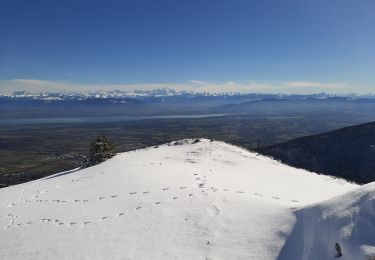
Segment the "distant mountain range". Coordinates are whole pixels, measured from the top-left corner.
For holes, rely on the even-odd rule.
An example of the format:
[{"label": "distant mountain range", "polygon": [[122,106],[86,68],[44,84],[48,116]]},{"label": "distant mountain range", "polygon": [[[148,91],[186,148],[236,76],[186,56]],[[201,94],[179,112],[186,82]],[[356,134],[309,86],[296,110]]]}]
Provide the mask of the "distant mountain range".
[{"label": "distant mountain range", "polygon": [[209,93],[207,92],[177,91],[173,89],[164,87],[159,89],[147,90],[122,91],[118,90],[102,91],[97,91],[84,93],[76,92],[41,92],[33,93],[25,91],[16,91],[9,95],[0,95],[2,99],[7,98],[28,99],[50,101],[72,100],[101,99],[120,99],[124,98],[145,99],[152,97],[176,97],[178,96],[186,98],[202,97],[220,97],[224,98],[229,97],[241,97],[245,101],[254,101],[268,99],[325,99],[335,97],[339,97],[351,100],[361,98],[366,98],[375,99],[375,94],[362,95],[354,94],[345,94],[345,95],[321,93],[305,95],[297,94],[266,94],[252,93],[244,94],[232,92]]},{"label": "distant mountain range", "polygon": [[117,98],[132,98],[141,99],[149,97],[159,97],[182,96],[227,96],[240,95],[237,93],[225,93],[227,92],[213,94],[205,92],[201,93],[197,93],[189,91],[177,91],[173,89],[164,87],[159,89],[147,90],[121,91],[120,90],[100,91],[96,91],[84,93],[76,92],[42,92],[32,93],[25,91],[16,91],[9,95],[3,95],[2,97],[20,98],[24,98],[44,100],[50,101],[53,100],[73,100],[71,99],[81,100],[94,98],[98,99]]},{"label": "distant mountain range", "polygon": [[344,128],[326,133],[299,138],[285,143],[279,144],[264,148],[260,151],[265,155],[269,155],[282,162],[295,167],[301,168],[320,173],[340,177],[359,183],[367,183],[375,181],[375,122],[363,124]]},{"label": "distant mountain range", "polygon": [[119,91],[119,90],[84,93],[54,93],[50,92],[32,93],[18,90],[11,95],[0,95],[0,119],[23,118],[51,118],[74,117],[142,116],[165,115],[227,114],[246,114],[256,118],[263,117],[297,116],[299,117],[312,116],[319,118],[330,116],[337,120],[356,124],[375,120],[375,96],[350,94],[346,95],[337,95],[321,93],[307,95],[295,94],[270,94],[250,93],[246,94],[225,92],[217,93],[177,91],[169,88],[163,88],[152,90]]}]

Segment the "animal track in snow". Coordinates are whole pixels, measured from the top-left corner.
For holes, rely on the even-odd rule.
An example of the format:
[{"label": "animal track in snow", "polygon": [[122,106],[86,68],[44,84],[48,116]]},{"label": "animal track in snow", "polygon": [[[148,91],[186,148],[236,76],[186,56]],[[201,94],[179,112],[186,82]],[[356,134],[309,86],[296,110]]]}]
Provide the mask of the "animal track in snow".
[{"label": "animal track in snow", "polygon": [[[78,225],[82,226],[86,225],[90,223],[96,223],[103,220],[108,219],[112,219],[123,216],[127,213],[121,212],[110,216],[106,216],[102,217],[97,221],[92,222],[88,221],[82,222],[68,222],[65,224],[57,219],[52,219],[46,218],[40,219],[40,221],[52,224],[56,226],[69,226]],[[193,175],[199,177],[193,178],[196,182],[195,189],[199,187],[202,195],[207,195],[209,194],[204,192],[209,191],[215,192],[218,191],[224,191],[226,192],[231,191],[240,194],[247,193],[246,191],[238,190],[232,190],[225,188],[216,188],[212,186],[209,188],[205,188],[207,180],[203,177],[196,173]],[[23,223],[14,223],[17,217],[11,214],[7,216],[12,217],[12,220],[8,226],[4,226],[4,228],[23,226],[30,225],[36,222],[30,221]],[[38,199],[24,202],[47,202],[64,203],[68,201],[54,199],[56,200],[45,200]],[[121,195],[113,194],[112,195],[102,196],[96,199],[100,200],[121,197]],[[85,199],[86,200],[75,199],[68,202],[87,202],[91,200]],[[183,186],[177,186],[176,188],[180,190],[186,189],[189,187]],[[148,194],[152,191],[147,190],[138,193],[143,194]],[[161,191],[166,191],[175,188],[165,187]],[[193,196],[195,193],[185,193],[185,196]],[[162,203],[162,201],[154,202],[154,205],[158,205]],[[263,194],[257,193],[253,193],[254,195],[259,196],[264,196]],[[271,199],[279,199],[281,198],[272,195]],[[128,193],[131,195],[137,194],[137,191],[135,191]],[[38,194],[30,197],[32,199],[38,198]],[[139,206],[133,209],[137,211],[143,207]],[[179,197],[175,196],[170,198],[171,200],[175,200]],[[291,202],[298,202],[298,200],[290,199]],[[12,202],[10,205],[14,206],[16,204]],[[38,191],[38,193],[44,193],[48,191],[45,191],[42,192]],[[189,218],[185,218],[186,222]]]}]

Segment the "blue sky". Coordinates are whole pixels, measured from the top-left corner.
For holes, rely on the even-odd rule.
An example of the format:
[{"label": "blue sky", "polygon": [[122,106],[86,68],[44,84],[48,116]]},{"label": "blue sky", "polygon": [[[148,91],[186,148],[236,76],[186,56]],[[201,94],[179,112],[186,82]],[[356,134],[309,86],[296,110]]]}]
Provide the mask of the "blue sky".
[{"label": "blue sky", "polygon": [[0,10],[0,87],[4,93],[20,89],[33,91],[50,90],[80,90],[150,88],[164,86],[181,89],[220,91],[265,92],[287,92],[303,93],[324,91],[329,92],[375,92],[375,0],[226,0],[148,0],[108,0],[104,1],[86,0],[43,1],[37,0],[2,0]]}]

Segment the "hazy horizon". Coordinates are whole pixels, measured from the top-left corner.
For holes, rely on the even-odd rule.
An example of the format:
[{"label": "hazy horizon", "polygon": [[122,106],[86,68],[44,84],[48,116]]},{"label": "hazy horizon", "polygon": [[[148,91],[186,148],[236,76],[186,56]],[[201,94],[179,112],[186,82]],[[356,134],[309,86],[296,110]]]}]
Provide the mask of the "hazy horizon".
[{"label": "hazy horizon", "polygon": [[231,81],[219,83],[208,82],[193,80],[182,83],[160,83],[116,84],[77,84],[65,82],[49,81],[29,79],[17,79],[8,81],[0,80],[0,94],[9,95],[17,91],[23,91],[31,93],[45,92],[60,93],[72,93],[70,92],[84,93],[102,91],[130,91],[141,90],[145,91],[166,88],[174,90],[178,92],[183,91],[198,93],[206,92],[209,93],[234,93],[247,94],[251,93],[274,94],[315,94],[319,93],[336,94],[357,94],[362,95],[375,93],[371,87],[357,91],[353,91],[354,87],[346,83],[340,82],[327,83],[311,82],[299,82],[295,81],[275,83],[269,82],[245,82],[243,83]]}]

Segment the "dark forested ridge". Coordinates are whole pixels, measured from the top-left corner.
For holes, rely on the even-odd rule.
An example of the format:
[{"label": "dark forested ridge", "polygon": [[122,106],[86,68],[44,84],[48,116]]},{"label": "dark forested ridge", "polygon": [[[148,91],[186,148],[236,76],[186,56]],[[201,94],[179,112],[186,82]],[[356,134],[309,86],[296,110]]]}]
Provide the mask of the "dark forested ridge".
[{"label": "dark forested ridge", "polygon": [[364,124],[348,127],[326,133],[299,138],[291,141],[266,147],[261,150],[263,154],[271,156],[285,163],[295,167],[302,168],[319,173],[341,177],[359,183],[366,183],[375,181],[375,122],[372,122]]}]

